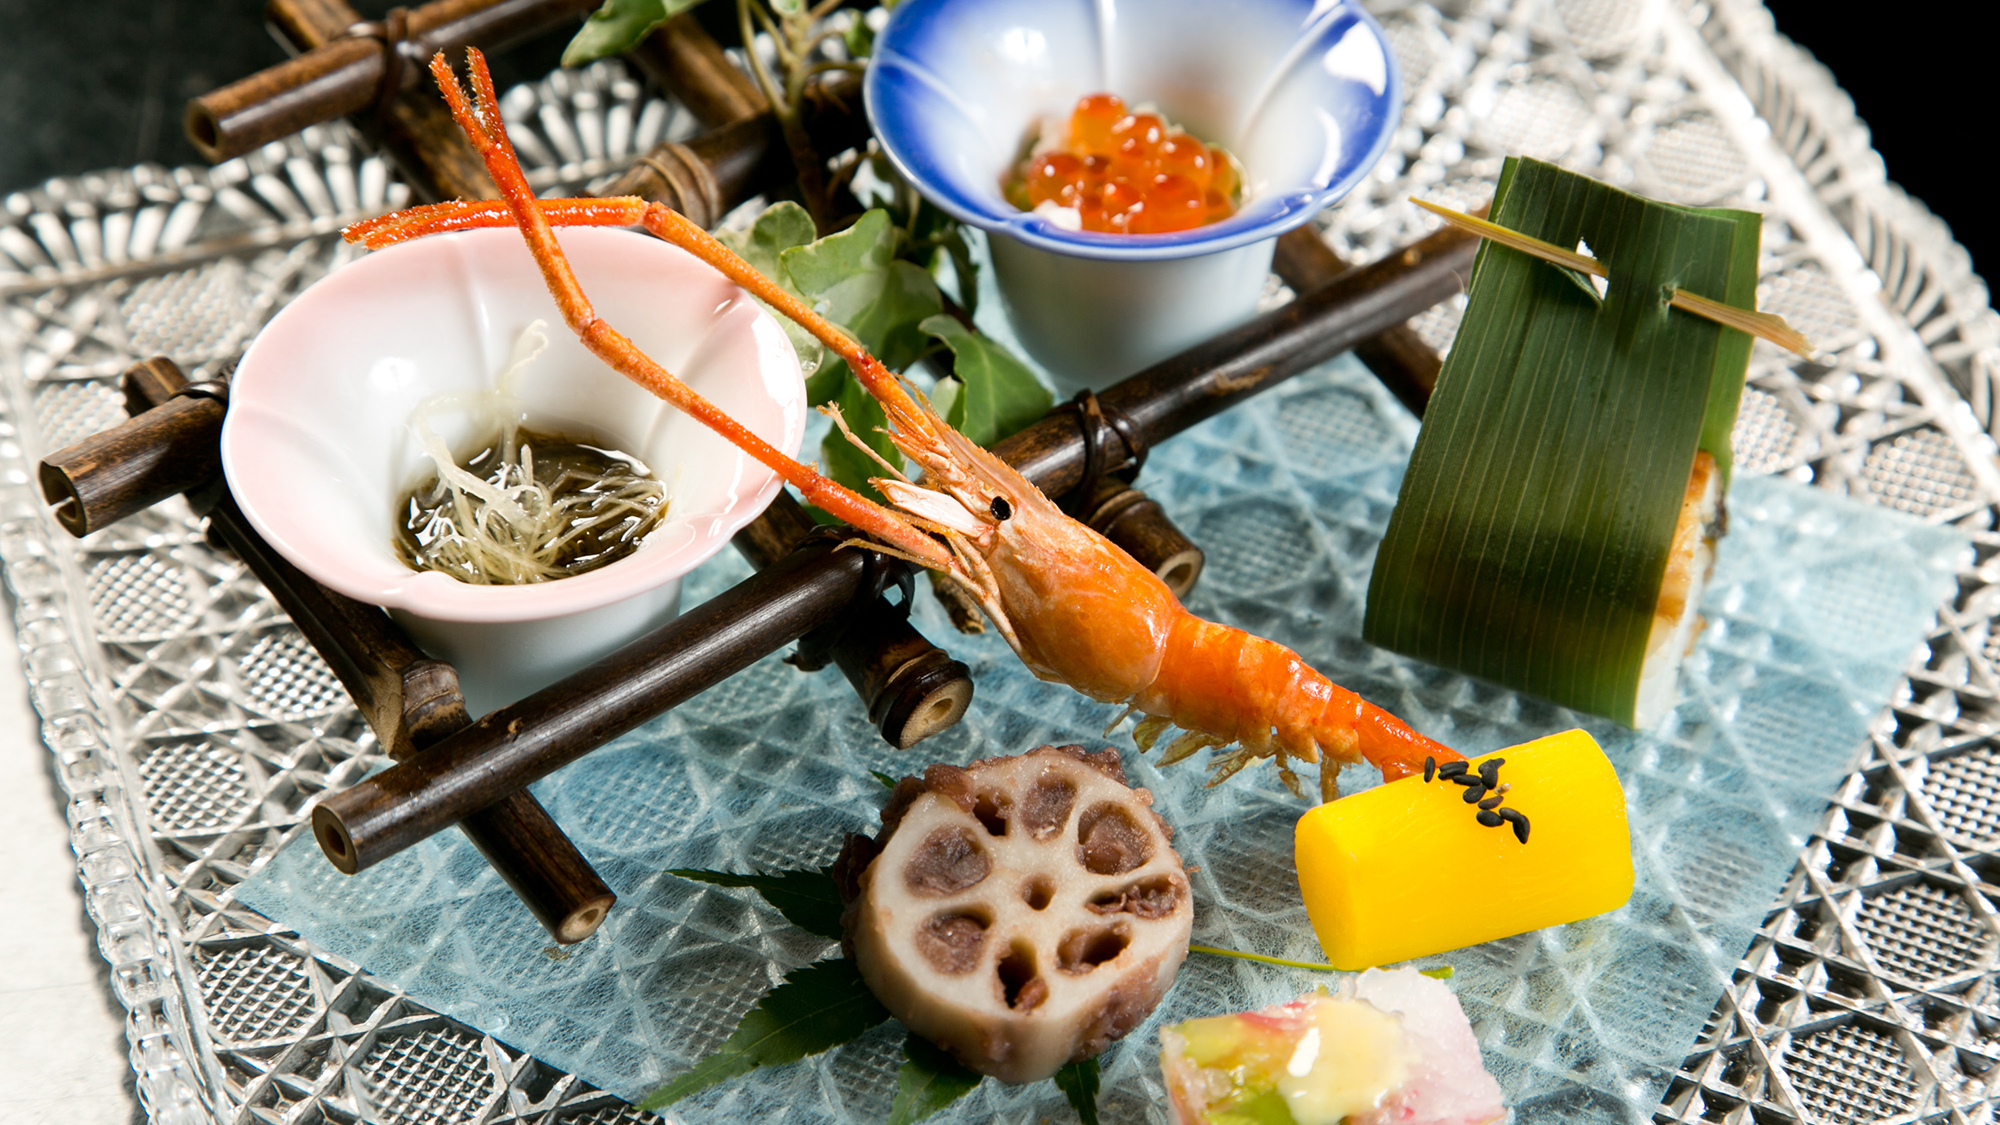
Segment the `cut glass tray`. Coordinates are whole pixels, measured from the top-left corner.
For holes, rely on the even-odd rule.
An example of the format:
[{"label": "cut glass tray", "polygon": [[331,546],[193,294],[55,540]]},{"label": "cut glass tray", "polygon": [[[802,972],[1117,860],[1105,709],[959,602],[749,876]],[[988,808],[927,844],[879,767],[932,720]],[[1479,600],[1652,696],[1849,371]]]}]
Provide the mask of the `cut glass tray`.
[{"label": "cut glass tray", "polygon": [[[1832,77],[1776,34],[1762,6],[1741,0],[1523,0],[1519,3],[1375,4],[1403,63],[1410,108],[1379,174],[1320,221],[1332,245],[1354,261],[1374,258],[1430,229],[1404,196],[1483,203],[1504,153],[1538,155],[1678,203],[1753,206],[1768,214],[1760,302],[1808,333],[1822,353],[1812,364],[1757,349],[1735,439],[1742,471],[1785,476],[1964,530],[1976,550],[1848,777],[1660,1105],[1601,1107],[1612,1118],[1671,1121],[1987,1121],[2000,1018],[1992,977],[2000,935],[2000,760],[1989,740],[2000,706],[1993,380],[2000,367],[2000,317],[1944,226],[1884,180],[1881,164]],[[128,1024],[139,1095],[156,1122],[609,1122],[645,1119],[618,1099],[437,1013],[236,903],[233,888],[300,833],[309,802],[381,760],[335,680],[239,564],[208,549],[183,506],[169,503],[78,544],[57,530],[31,489],[36,459],[123,417],[115,378],[132,361],[163,352],[196,369],[230,359],[282,302],[348,256],[337,227],[402,201],[393,173],[343,126],[326,126],[209,170],[142,168],[63,180],[8,197],[0,225],[0,375],[7,391],[0,443],[0,543],[34,700],[65,788],[88,905]],[[691,133],[694,123],[612,63],[509,91],[504,108],[537,187],[564,194],[600,181],[660,138]],[[1446,304],[1417,322],[1432,343],[1448,348],[1457,310]]]}]

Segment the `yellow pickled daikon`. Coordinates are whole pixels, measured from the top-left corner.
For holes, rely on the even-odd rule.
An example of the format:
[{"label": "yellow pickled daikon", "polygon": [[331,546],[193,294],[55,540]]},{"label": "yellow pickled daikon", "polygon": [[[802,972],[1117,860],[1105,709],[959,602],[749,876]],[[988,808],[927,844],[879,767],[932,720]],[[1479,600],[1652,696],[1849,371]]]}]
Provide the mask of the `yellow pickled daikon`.
[{"label": "yellow pickled daikon", "polygon": [[1614,910],[1630,898],[1634,878],[1624,796],[1612,766],[1586,731],[1572,730],[1474,759],[1467,766],[1471,776],[1492,759],[1503,764],[1490,772],[1504,788],[1484,791],[1502,801],[1486,820],[1512,809],[1515,817],[1492,828],[1478,819],[1482,809],[1464,799],[1470,788],[1440,776],[1430,781],[1417,774],[1313,808],[1297,824],[1295,861],[1305,905],[1329,963],[1342,970],[1358,970],[1467,946]]}]

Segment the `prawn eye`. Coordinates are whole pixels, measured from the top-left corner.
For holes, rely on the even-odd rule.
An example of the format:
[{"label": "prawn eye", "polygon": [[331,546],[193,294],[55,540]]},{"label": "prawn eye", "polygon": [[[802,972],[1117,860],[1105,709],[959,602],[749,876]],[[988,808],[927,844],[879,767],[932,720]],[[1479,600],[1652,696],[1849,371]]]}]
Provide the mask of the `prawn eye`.
[{"label": "prawn eye", "polygon": [[1011,517],[1011,506],[1004,497],[996,495],[992,500],[990,506],[991,513],[997,520],[1006,521]]}]

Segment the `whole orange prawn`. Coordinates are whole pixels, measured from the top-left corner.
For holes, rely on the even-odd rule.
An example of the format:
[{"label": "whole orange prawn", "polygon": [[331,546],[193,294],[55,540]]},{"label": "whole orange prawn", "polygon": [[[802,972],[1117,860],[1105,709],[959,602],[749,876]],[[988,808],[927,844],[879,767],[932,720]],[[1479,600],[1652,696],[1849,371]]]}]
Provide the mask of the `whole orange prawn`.
[{"label": "whole orange prawn", "polygon": [[[1366,759],[1391,780],[1419,770],[1426,757],[1456,761],[1462,757],[1328,680],[1284,646],[1195,616],[1184,609],[1161,580],[1097,533],[1067,516],[1015,470],[950,427],[867,351],[680,214],[636,198],[538,200],[528,186],[505,130],[490,74],[480,51],[470,50],[475,109],[440,52],[430,66],[456,121],[481,154],[503,197],[498,203],[435,203],[348,227],[345,237],[372,249],[433,233],[518,224],[570,329],[604,362],[730,440],[800,491],[808,501],[881,540],[868,546],[939,571],[968,592],[1033,674],[1142,715],[1133,736],[1148,751],[1170,726],[1183,731],[1161,755],[1165,766],[1205,748],[1233,746],[1213,759],[1211,785],[1268,756],[1289,789],[1302,792],[1291,762],[1318,763],[1322,797],[1336,797],[1338,764]],[[894,507],[878,505],[778,451],[702,398],[595,315],[555,240],[553,225],[638,226],[689,251],[803,327],[844,360],[889,416],[893,444],[924,471],[920,485],[883,460],[885,477],[874,481]]]}]

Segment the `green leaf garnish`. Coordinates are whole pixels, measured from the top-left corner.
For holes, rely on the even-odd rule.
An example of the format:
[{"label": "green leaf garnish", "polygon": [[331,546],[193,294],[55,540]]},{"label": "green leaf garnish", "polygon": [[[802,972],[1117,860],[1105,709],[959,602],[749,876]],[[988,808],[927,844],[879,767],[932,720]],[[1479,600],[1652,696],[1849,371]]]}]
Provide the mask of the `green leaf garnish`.
[{"label": "green leaf garnish", "polygon": [[961,230],[952,229],[939,236],[939,242],[953,266],[958,302],[969,316],[976,312],[978,299],[977,265]]},{"label": "green leaf garnish", "polygon": [[773,204],[760,213],[748,229],[719,231],[716,237],[761,273],[775,280],[786,280],[779,261],[782,253],[795,247],[808,245],[815,241],[817,233],[809,213],[796,202],[786,200]]},{"label": "green leaf garnish", "polygon": [[694,869],[671,869],[668,873],[688,880],[726,887],[754,889],[789,921],[812,934],[835,940],[843,938],[841,920],[844,904],[829,867],[813,870],[790,870],[767,874],[742,874]]},{"label": "green leaf garnish", "polygon": [[721,1047],[686,1073],[648,1096],[640,1105],[640,1109],[657,1110],[719,1082],[761,1067],[791,1063],[849,1042],[890,1017],[888,1012],[868,989],[853,962],[844,958],[815,962],[793,971],[749,1012]]},{"label": "green leaf garnish", "polygon": [[1455,967],[1447,965],[1435,969],[1419,970],[1420,974],[1437,980],[1451,980],[1455,974]]},{"label": "green leaf garnish", "polygon": [[983,1076],[965,1067],[930,1041],[912,1033],[907,1036],[904,1047],[905,1062],[899,1071],[897,1092],[888,1117],[888,1125],[911,1125],[933,1115],[973,1090],[983,1080]]},{"label": "green leaf garnish", "polygon": [[577,67],[633,49],[655,28],[675,16],[698,5],[703,0],[605,0],[603,6],[591,15],[564,50],[561,63],[564,67]]},{"label": "green leaf garnish", "polygon": [[1096,1100],[1100,1082],[1100,1069],[1098,1059],[1094,1057],[1083,1061],[1067,1064],[1053,1076],[1053,1080],[1065,1095],[1084,1125],[1098,1125]]},{"label": "green leaf garnish", "polygon": [[812,372],[805,381],[808,405],[816,409],[838,400],[844,387],[849,383],[847,364],[837,361],[832,364]]},{"label": "green leaf garnish", "polygon": [[960,385],[950,394],[948,405],[938,406],[947,422],[978,444],[987,446],[1039,419],[1052,406],[1052,395],[1022,362],[996,342],[969,329],[949,315],[938,314],[921,321],[920,329],[944,342],[954,355],[954,382]]},{"label": "green leaf garnish", "polygon": [[[793,284],[780,259],[784,251],[813,243],[817,232],[809,213],[796,202],[782,201],[763,210],[748,229],[719,231],[716,237],[758,271],[791,294],[811,303]],[[837,364],[830,371],[821,369],[825,346],[790,318],[772,313],[792,344],[808,377],[809,404],[816,407],[831,400],[846,372],[845,364]],[[816,382],[824,382],[830,389],[815,397]]]},{"label": "green leaf garnish", "polygon": [[872,51],[874,33],[865,19],[859,17],[862,13],[856,12],[856,18],[851,20],[843,37],[845,47],[851,59],[860,60],[867,58]]},{"label": "green leaf garnish", "polygon": [[848,332],[891,370],[901,370],[916,359],[925,348],[925,335],[917,325],[943,308],[934,280],[917,265],[896,259],[903,234],[880,208],[868,211],[850,227],[806,245],[785,249],[778,257],[795,292]]},{"label": "green leaf garnish", "polygon": [[893,790],[898,783],[898,779],[883,772],[870,770],[870,774],[885,788]]}]

